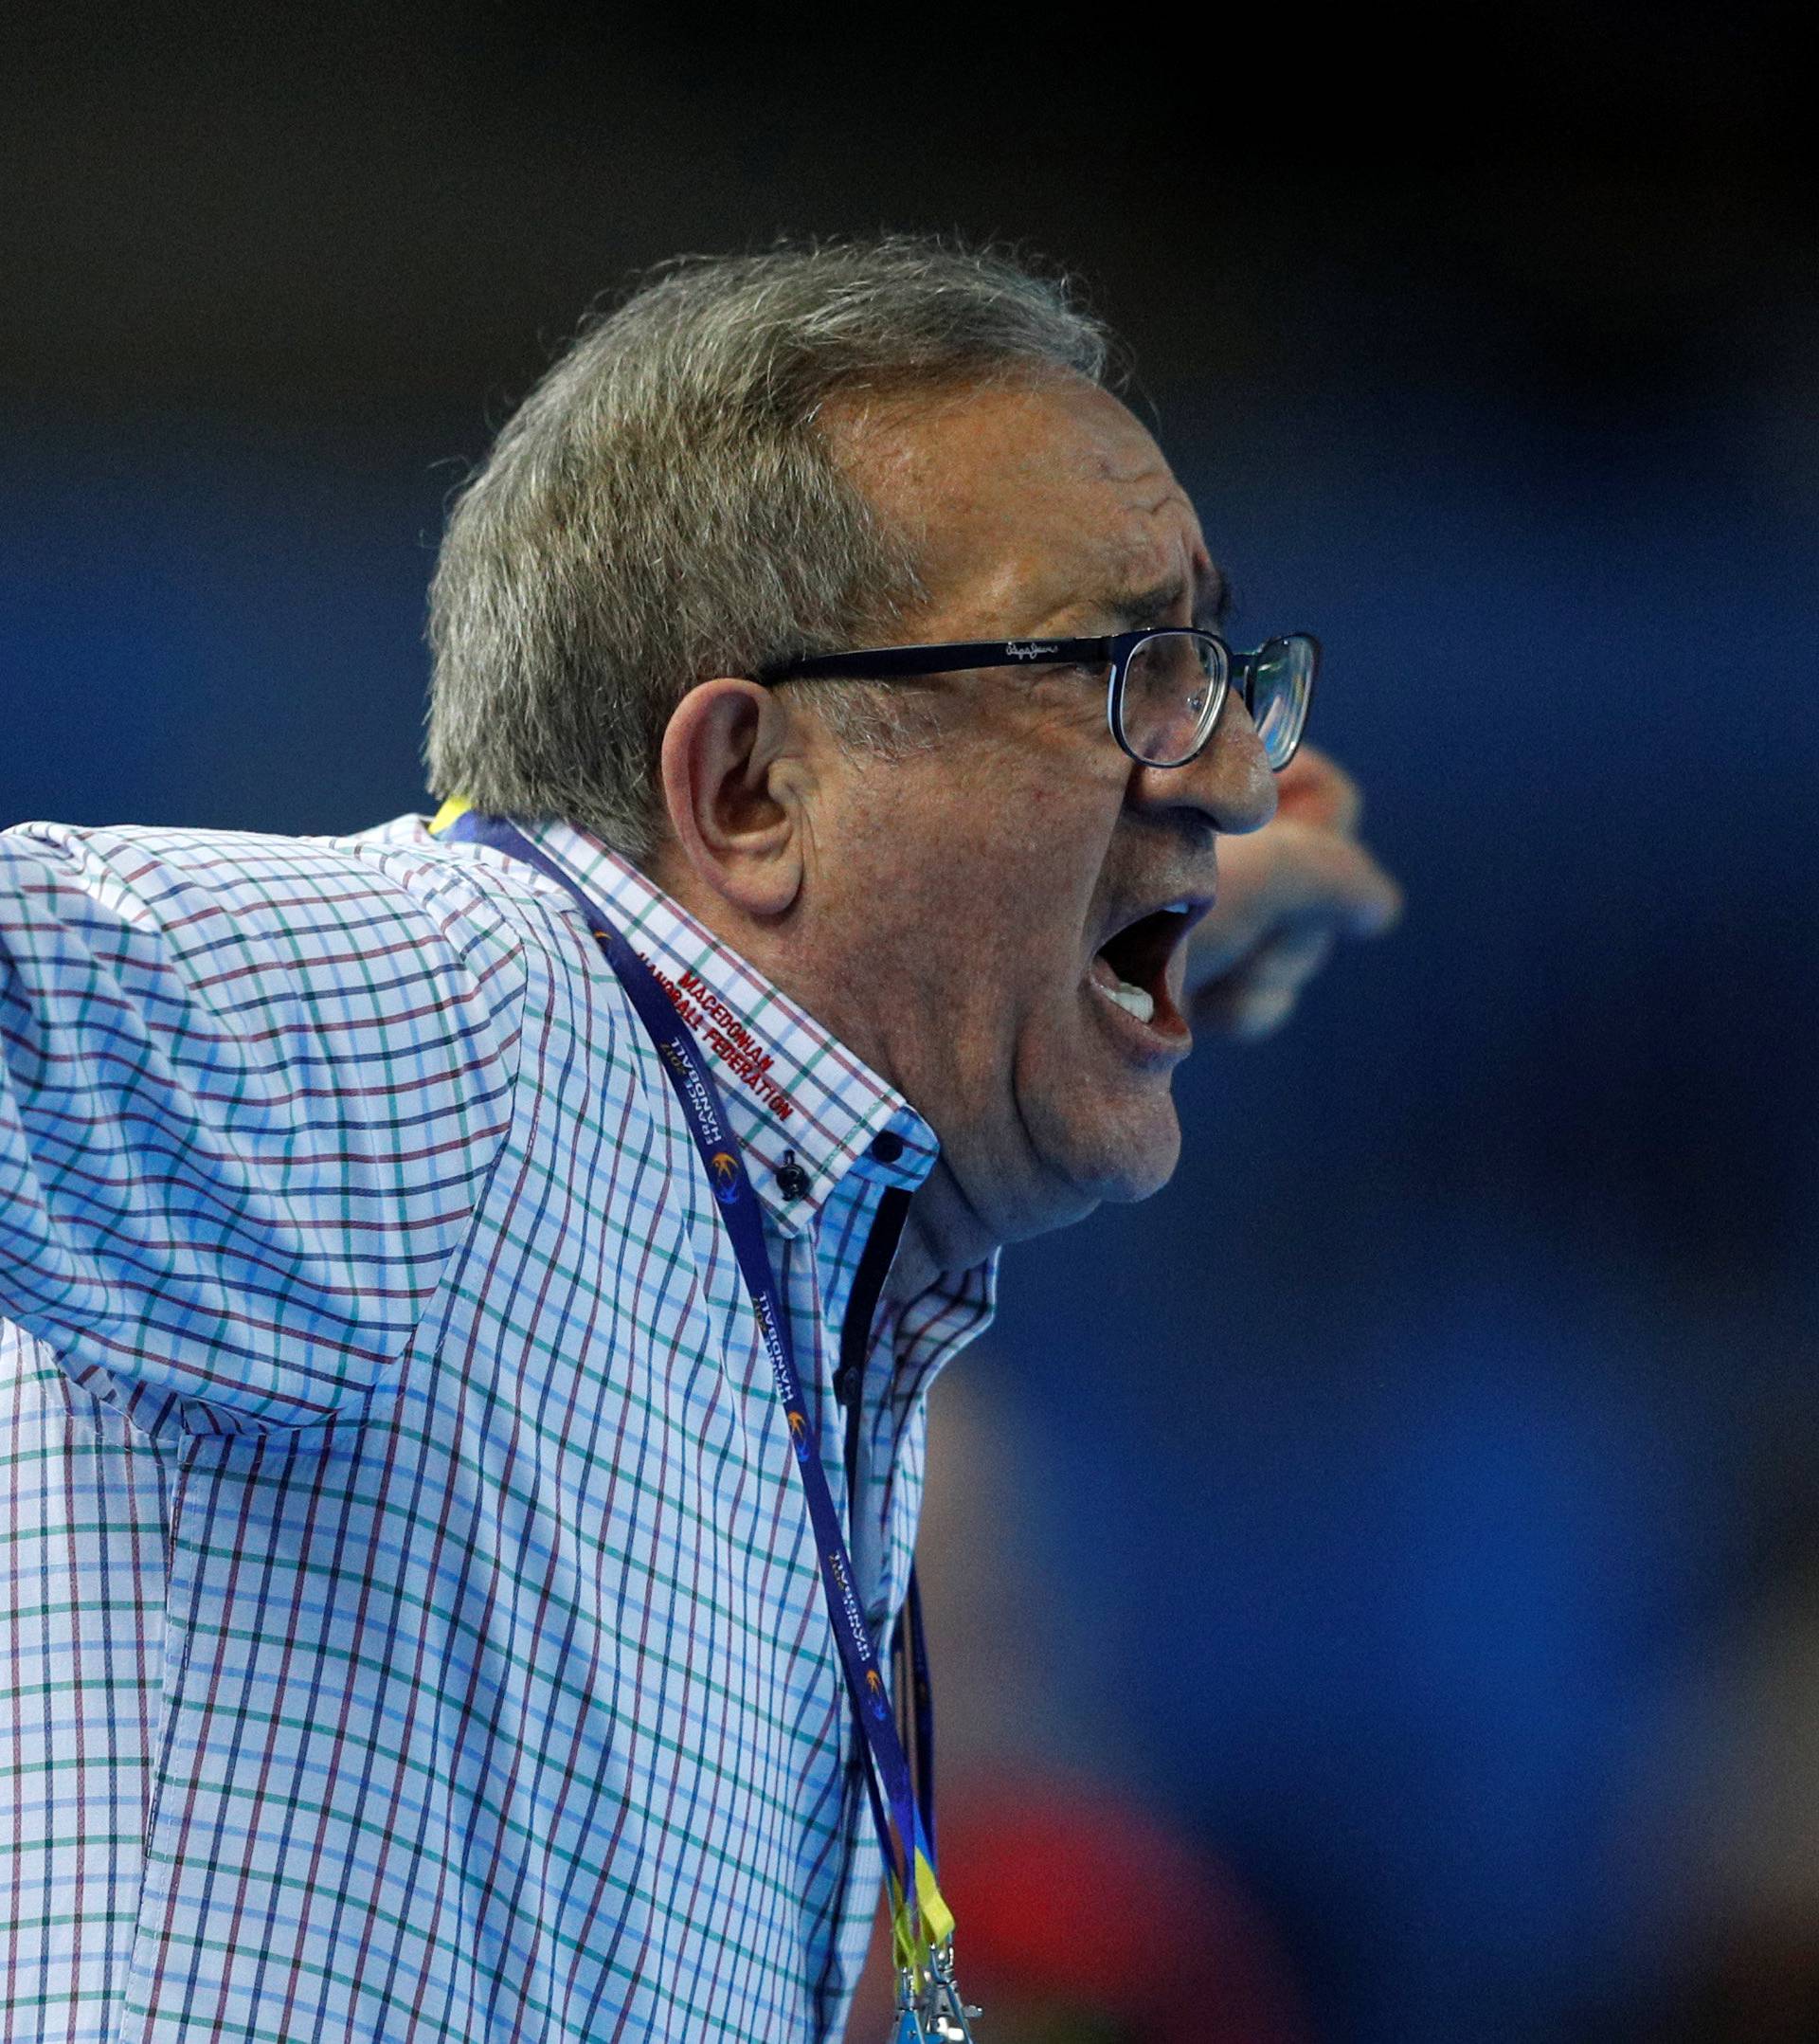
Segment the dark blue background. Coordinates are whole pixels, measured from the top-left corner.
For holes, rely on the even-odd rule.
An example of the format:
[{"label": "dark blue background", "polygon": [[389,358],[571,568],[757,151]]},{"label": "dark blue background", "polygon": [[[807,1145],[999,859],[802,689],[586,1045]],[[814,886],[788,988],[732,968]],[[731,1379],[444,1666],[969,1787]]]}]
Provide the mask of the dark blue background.
[{"label": "dark blue background", "polygon": [[[783,57],[738,47],[697,75],[667,30],[615,47],[568,9],[455,10],[421,36],[323,45],[257,9],[258,39],[92,47],[69,34],[12,81],[33,207],[6,225],[21,317],[0,350],[0,815],[332,832],[421,806],[422,611],[445,495],[592,292],[675,247],[742,245],[784,226],[946,226],[1028,234],[1088,269],[1134,344],[1163,439],[1258,631],[1305,624],[1329,648],[1316,735],[1363,780],[1370,838],[1408,887],[1408,919],[1391,941],[1342,954],[1280,1038],[1199,1052],[1178,1082],[1188,1154],[1164,1195],[1012,1254],[991,1367],[1046,1578],[1039,1670],[1092,1729],[1094,1759],[1215,1842],[1273,1913],[1326,2037],[1391,2044],[1657,2035],[1648,2011],[1729,1932],[1698,1872],[1701,1770],[1680,1709],[1819,1545],[1814,1517],[1815,863],[1819,285],[1796,227],[1811,214],[1776,145],[1772,47],[1668,13],[1643,66],[1607,11],[1544,10],[1574,63],[1498,71],[1501,93],[1438,133],[1430,163],[1377,123],[1352,152],[1211,155],[1190,195],[1145,153],[1033,148],[972,98],[897,104],[866,70],[857,127],[790,117]],[[1466,167],[1473,118],[1544,149]],[[1587,112],[1621,106],[1629,158]],[[1051,59],[1018,104],[1069,77]]]}]

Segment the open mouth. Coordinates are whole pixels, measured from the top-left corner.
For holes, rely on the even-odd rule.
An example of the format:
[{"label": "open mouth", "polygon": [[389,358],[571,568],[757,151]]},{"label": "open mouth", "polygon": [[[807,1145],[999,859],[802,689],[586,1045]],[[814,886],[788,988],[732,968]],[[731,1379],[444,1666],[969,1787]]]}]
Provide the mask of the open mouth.
[{"label": "open mouth", "polygon": [[1104,998],[1159,1035],[1180,1037],[1189,1033],[1169,984],[1170,967],[1186,935],[1211,904],[1201,901],[1180,901],[1142,915],[1110,935],[1095,953],[1088,975]]}]

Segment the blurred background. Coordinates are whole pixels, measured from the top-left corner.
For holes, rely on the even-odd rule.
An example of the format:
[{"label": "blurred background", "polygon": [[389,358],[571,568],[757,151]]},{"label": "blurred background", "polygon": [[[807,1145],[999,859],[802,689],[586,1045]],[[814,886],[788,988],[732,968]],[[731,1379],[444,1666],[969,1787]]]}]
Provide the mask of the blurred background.
[{"label": "blurred background", "polygon": [[1138,389],[1240,591],[1239,629],[1313,628],[1329,649],[1315,734],[1363,780],[1370,834],[1411,901],[1394,939],[1340,959],[1278,1039],[1199,1053],[1178,1082],[1190,1148],[1165,1194],[1009,1257],[1000,1326],[940,1388],[926,1569],[940,1678],[951,1874],[992,2038],[1287,2044],[1676,2044],[1819,2037],[1819,1374],[1815,1116],[1819,298],[1808,72],[1792,11],[1558,5],[1342,27],[1304,16],[934,27],[750,12],[737,28],[557,2],[336,9],[242,5],[11,16],[0,81],[0,823],[36,817],[335,832],[421,806],[422,613],[444,498],[592,300],[666,254],[885,226],[1000,237],[1077,271],[1135,352]]}]

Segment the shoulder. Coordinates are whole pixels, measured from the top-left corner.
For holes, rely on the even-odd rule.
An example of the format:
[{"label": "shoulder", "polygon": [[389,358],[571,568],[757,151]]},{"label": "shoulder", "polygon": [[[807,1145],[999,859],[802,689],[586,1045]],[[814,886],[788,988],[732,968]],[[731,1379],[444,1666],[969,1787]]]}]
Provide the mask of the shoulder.
[{"label": "shoulder", "polygon": [[70,904],[86,900],[99,915],[163,945],[199,968],[245,969],[267,964],[294,972],[442,971],[458,968],[525,990],[540,958],[573,951],[586,937],[561,892],[489,855],[436,843],[418,818],[405,818],[368,833],[343,838],[303,838],[234,831],[26,823],[0,835],[0,848],[31,859],[45,886]]}]

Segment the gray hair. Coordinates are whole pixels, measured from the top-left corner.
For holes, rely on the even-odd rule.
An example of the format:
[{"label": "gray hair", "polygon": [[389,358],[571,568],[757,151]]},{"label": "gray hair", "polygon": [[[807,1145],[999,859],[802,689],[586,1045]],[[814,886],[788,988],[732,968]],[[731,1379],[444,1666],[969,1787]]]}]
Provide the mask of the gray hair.
[{"label": "gray hair", "polygon": [[[672,264],[609,315],[590,322],[505,425],[484,464],[456,498],[431,589],[429,633],[435,661],[426,749],[431,788],[502,813],[567,818],[635,860],[647,860],[666,835],[658,772],[662,734],[675,704],[697,681],[862,642],[909,609],[920,595],[914,534],[891,528],[841,465],[822,415],[832,401],[873,394],[882,400],[1060,371],[1103,382],[1109,336],[1058,280],[999,254],[893,236]],[[907,740],[884,690],[817,682],[815,701],[841,739],[887,753]]]}]

